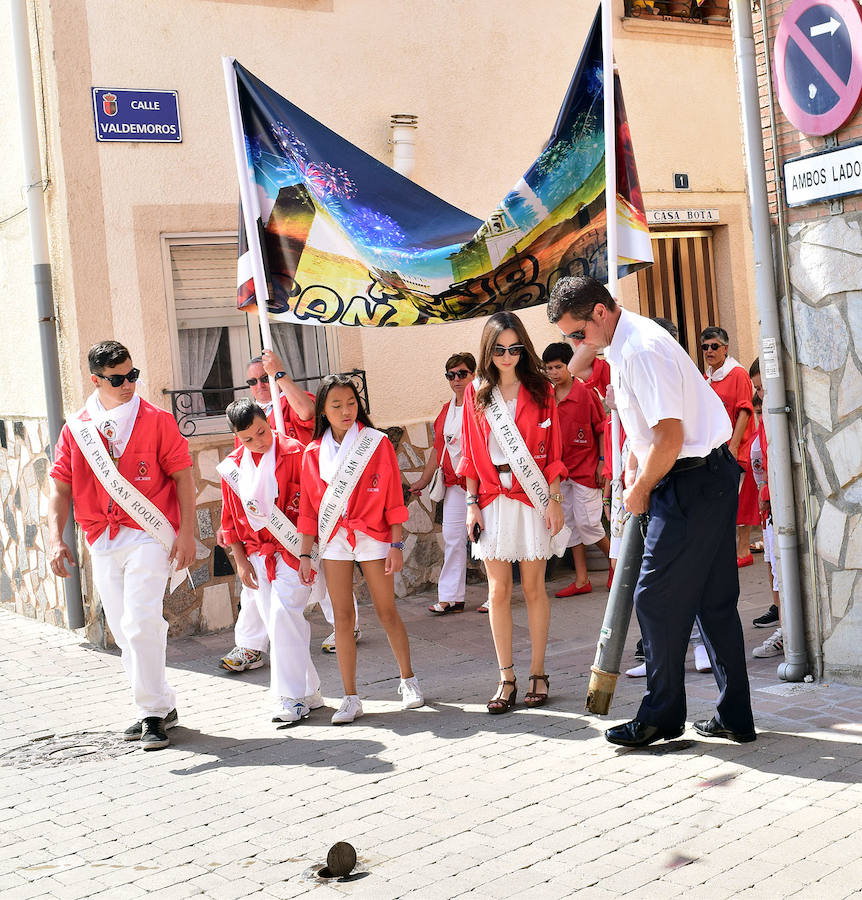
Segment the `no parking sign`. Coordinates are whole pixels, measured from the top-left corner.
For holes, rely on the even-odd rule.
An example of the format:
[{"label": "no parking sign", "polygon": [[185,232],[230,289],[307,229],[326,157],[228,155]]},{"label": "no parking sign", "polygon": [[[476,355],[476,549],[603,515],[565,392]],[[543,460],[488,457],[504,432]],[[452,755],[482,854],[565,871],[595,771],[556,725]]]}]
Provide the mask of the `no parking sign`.
[{"label": "no parking sign", "polygon": [[790,122],[805,134],[824,135],[837,131],[853,114],[862,96],[862,14],[855,0],[794,0],[783,16],[776,37],[774,51],[774,68],[779,104]]}]

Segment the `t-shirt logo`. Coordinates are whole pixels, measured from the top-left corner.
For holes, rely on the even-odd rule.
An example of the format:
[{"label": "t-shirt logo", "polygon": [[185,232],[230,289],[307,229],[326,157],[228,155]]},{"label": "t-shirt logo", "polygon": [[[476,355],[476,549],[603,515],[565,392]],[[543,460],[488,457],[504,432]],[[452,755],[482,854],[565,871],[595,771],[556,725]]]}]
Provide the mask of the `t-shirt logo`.
[{"label": "t-shirt logo", "polygon": [[540,441],[538,447],[538,454],[541,455],[545,455],[545,443],[544,441]]},{"label": "t-shirt logo", "polygon": [[289,508],[298,510],[299,508],[300,496],[300,492],[296,491],[295,495],[293,497],[290,502]]},{"label": "t-shirt logo", "polygon": [[117,436],[117,424],[111,420],[105,420],[102,424],[100,430],[108,441],[113,441]]},{"label": "t-shirt logo", "polygon": [[148,475],[149,467],[147,462],[143,460],[138,463],[138,476],[142,479]]},{"label": "t-shirt logo", "polygon": [[574,443],[584,444],[587,443],[586,436],[585,432],[583,428],[579,428],[575,439]]},{"label": "t-shirt logo", "polygon": [[287,436],[293,438],[297,438],[297,433],[293,425],[291,423],[287,429]]},{"label": "t-shirt logo", "polygon": [[370,483],[371,485],[368,489],[369,492],[379,492],[378,484],[379,482],[379,473],[374,472],[370,479]]}]

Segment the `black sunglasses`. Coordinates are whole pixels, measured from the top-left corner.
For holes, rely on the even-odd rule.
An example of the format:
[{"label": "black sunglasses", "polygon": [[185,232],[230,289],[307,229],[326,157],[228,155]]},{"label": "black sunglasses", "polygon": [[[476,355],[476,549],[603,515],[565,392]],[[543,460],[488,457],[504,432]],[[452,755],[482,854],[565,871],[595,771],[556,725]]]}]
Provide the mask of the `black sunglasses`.
[{"label": "black sunglasses", "polygon": [[99,377],[109,382],[114,387],[120,387],[127,379],[129,383],[135,383],[138,379],[140,375],[140,370],[136,368],[132,368],[128,373],[124,374],[103,375],[99,373],[94,373]]},{"label": "black sunglasses", "polygon": [[514,357],[519,357],[524,349],[524,345],[520,344],[514,344],[507,347],[500,345],[495,345],[493,352],[494,357],[503,357],[507,352]]},{"label": "black sunglasses", "polygon": [[721,347],[725,346],[724,344],[716,342],[706,343],[701,344],[701,350],[705,352],[708,351],[717,351]]},{"label": "black sunglasses", "polygon": [[585,330],[579,330],[568,333],[564,333],[564,337],[574,340],[581,341],[585,340]]},{"label": "black sunglasses", "polygon": [[468,378],[470,374],[469,370],[463,369],[465,370],[448,371],[444,374],[447,380],[452,381],[456,379],[461,380]]},{"label": "black sunglasses", "polygon": [[246,379],[246,384],[250,387],[256,386],[259,382],[263,385],[264,384],[268,384],[268,375],[260,378],[252,378]]}]

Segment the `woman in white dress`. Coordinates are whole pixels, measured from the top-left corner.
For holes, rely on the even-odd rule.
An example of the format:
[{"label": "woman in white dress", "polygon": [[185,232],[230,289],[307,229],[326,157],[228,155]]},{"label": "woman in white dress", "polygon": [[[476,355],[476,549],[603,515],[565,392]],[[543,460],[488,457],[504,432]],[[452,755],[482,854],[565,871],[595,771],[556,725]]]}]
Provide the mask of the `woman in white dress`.
[{"label": "woman in white dress", "polygon": [[547,703],[549,686],[544,661],[550,615],[550,608],[544,581],[547,558],[564,553],[567,536],[561,502],[560,479],[568,473],[562,461],[561,439],[553,387],[542,373],[542,365],[518,315],[503,311],[490,317],[482,333],[477,379],[465,390],[462,432],[462,459],[458,470],[467,480],[467,531],[473,541],[473,557],[484,559],[488,577],[490,620],[500,672],[498,691],[486,706],[492,715],[509,711],[516,701],[517,687],[512,660],[512,563],[518,561],[526,604],[531,645],[530,685],[523,702],[530,707]]}]

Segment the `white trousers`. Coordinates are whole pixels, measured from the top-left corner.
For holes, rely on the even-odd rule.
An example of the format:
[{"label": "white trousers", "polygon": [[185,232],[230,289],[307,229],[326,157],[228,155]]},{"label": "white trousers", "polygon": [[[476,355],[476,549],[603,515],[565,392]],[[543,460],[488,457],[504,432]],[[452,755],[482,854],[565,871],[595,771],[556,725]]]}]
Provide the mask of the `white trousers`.
[{"label": "white trousers", "polygon": [[[239,647],[268,653],[269,645],[269,638],[266,624],[258,608],[254,593],[243,585],[240,596],[240,607],[235,627],[235,645]],[[334,615],[328,590],[318,602],[327,622],[334,628]],[[354,606],[356,626],[358,629],[358,606],[354,596]]]},{"label": "white trousers", "polygon": [[163,600],[169,573],[169,554],[154,540],[148,538],[121,549],[91,552],[93,580],[101,599],[107,622],[122,655],[121,659],[132,689],[133,699],[139,719],[152,716],[164,717],[176,706],[176,693],[166,680],[166,647],[168,624],[163,615]]},{"label": "white trousers", "polygon": [[257,590],[246,589],[254,598],[254,604],[266,625],[270,652],[270,689],[274,697],[302,698],[312,694],[320,688],[320,679],[311,660],[309,645],[311,632],[310,625],[303,615],[312,588],[301,584],[298,573],[278,557],[274,582],[268,581],[265,559],[258,553],[248,557],[255,571],[259,586]]},{"label": "white trousers", "polygon": [[465,586],[467,559],[466,508],[466,491],[458,485],[453,485],[446,488],[443,503],[442,533],[444,544],[444,560],[438,582],[438,601],[449,603],[460,603],[465,601]]}]

